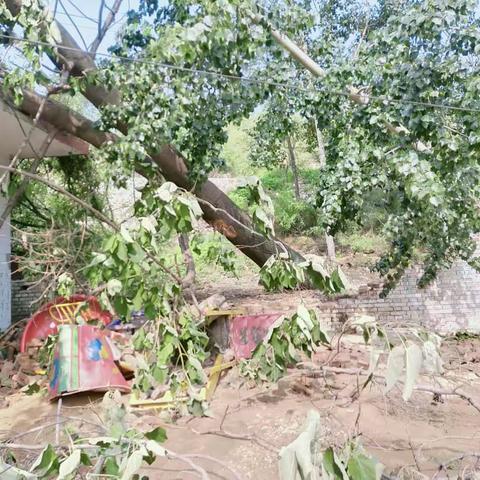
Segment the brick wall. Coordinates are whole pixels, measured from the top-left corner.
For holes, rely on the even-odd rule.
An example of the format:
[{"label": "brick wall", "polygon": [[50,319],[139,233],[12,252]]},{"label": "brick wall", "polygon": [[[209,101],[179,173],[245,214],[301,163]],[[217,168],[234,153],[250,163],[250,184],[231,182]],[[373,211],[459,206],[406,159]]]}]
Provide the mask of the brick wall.
[{"label": "brick wall", "polygon": [[13,280],[11,283],[11,305],[12,323],[28,317],[38,309],[40,305],[37,301],[42,292],[40,287],[35,287],[34,284],[20,280]]},{"label": "brick wall", "polygon": [[[466,330],[480,333],[480,275],[465,263],[460,261],[455,263],[451,269],[440,273],[435,282],[428,287],[420,290],[415,286],[420,274],[419,270],[413,269],[406,273],[396,288],[385,299],[379,298],[381,287],[380,283],[360,286],[357,294],[343,295],[323,299],[308,307],[315,306],[324,320],[332,324],[336,325],[355,315],[363,314],[375,316],[380,322],[414,323],[442,333]],[[38,308],[39,304],[31,305],[41,295],[40,288],[32,288],[32,284],[23,281],[13,280],[12,285],[12,322],[28,317]],[[268,295],[263,303],[267,311],[278,311],[278,304],[274,306],[268,305]],[[254,313],[259,313],[257,305]],[[294,304],[298,303],[296,296]]]},{"label": "brick wall", "polygon": [[318,309],[322,318],[327,321],[336,324],[354,315],[363,314],[375,316],[380,322],[389,322],[414,323],[442,333],[464,330],[475,332],[480,332],[480,274],[460,260],[454,264],[452,268],[439,274],[435,282],[425,289],[417,289],[416,284],[421,272],[417,269],[409,270],[394,290],[385,298],[379,298],[381,284],[370,284],[359,288],[358,294],[339,296],[325,300],[318,305]]}]

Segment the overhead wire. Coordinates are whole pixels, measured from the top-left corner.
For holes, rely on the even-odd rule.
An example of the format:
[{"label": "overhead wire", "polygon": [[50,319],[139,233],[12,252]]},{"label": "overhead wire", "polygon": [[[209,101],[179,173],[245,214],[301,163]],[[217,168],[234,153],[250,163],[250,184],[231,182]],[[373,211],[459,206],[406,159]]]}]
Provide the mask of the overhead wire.
[{"label": "overhead wire", "polygon": [[80,38],[86,50],[88,48],[85,40],[83,36],[81,30],[80,32],[79,26],[76,25],[73,20],[66,8],[62,0],[57,0],[60,4],[68,18],[71,20],[72,24]]},{"label": "overhead wire", "polygon": [[65,0],[71,5],[72,5],[75,10],[80,13],[81,17],[82,17],[91,21],[95,23],[99,22],[98,21],[97,19],[85,14],[76,4],[76,3],[71,0]]},{"label": "overhead wire", "polygon": [[[224,73],[211,70],[206,70],[160,62],[141,58],[133,58],[125,56],[99,52],[96,55],[109,59],[154,66],[167,69],[198,74],[202,74],[234,81],[245,82],[253,84],[283,88],[289,90],[295,90],[310,93],[315,93],[314,90],[300,86],[283,82],[278,82],[266,79],[261,79]],[[472,108],[446,104],[404,99],[395,99],[390,97],[365,94],[366,98],[388,104],[387,103],[420,106],[430,108],[435,108],[473,113],[480,113],[480,108]],[[18,42],[22,42],[44,47],[53,48],[52,44],[43,41],[27,39],[5,34],[0,34],[0,38],[9,39]],[[60,48],[64,50],[89,55],[88,51],[78,48],[58,45],[54,48]],[[351,96],[350,92],[342,91],[329,90],[328,94],[347,97]]]}]

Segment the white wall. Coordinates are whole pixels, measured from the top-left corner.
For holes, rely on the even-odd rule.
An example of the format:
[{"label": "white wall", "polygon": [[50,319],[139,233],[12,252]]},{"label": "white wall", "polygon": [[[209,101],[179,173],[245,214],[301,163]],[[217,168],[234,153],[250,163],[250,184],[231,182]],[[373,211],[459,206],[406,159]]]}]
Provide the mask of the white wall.
[{"label": "white wall", "polygon": [[[11,241],[10,223],[8,220],[0,230],[0,330],[7,328],[11,323],[11,274],[10,263]],[[1,193],[0,196],[0,215],[5,207],[7,200]],[[0,164],[7,165],[9,160],[0,158]],[[2,172],[0,172],[0,178],[1,176]]]},{"label": "white wall", "polygon": [[[25,132],[30,132],[32,124],[29,118],[18,112],[13,115],[10,107],[3,103],[0,98],[0,165],[8,165],[10,157],[16,154],[25,137]],[[7,221],[0,231],[0,330],[7,328],[11,323],[11,298],[10,245],[10,225]],[[63,134],[57,134],[56,138],[49,146],[46,156],[60,156],[77,153],[88,154],[88,143]],[[34,158],[32,147],[38,152],[46,137],[46,132],[37,128],[31,133],[29,144],[22,148],[20,158]],[[5,207],[6,200],[0,192],[0,214]],[[0,178],[4,171],[0,170]]]}]

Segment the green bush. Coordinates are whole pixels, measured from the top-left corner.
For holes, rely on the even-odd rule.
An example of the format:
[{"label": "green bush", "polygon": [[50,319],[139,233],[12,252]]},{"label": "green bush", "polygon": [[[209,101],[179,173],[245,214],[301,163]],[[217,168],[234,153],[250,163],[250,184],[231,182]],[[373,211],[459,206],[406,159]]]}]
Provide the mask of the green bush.
[{"label": "green bush", "polygon": [[[276,226],[277,232],[284,235],[305,233],[314,227],[318,225],[318,215],[314,205],[314,201],[305,199],[297,200],[295,197],[293,183],[293,177],[290,171],[287,172],[282,169],[274,169],[264,174],[261,178],[262,184],[272,199],[274,205]],[[302,181],[304,171],[300,172]],[[312,194],[308,193],[309,197]]]},{"label": "green bush", "polygon": [[341,233],[337,235],[338,244],[342,247],[351,249],[354,253],[372,253],[381,254],[387,251],[387,242],[382,236],[372,231],[357,231],[359,230],[348,233]]}]

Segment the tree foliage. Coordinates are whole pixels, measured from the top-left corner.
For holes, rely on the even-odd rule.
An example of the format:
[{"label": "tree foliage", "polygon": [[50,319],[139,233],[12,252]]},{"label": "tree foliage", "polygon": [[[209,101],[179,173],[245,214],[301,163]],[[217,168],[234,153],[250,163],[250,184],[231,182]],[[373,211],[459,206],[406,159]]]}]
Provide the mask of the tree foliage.
[{"label": "tree foliage", "polygon": [[[170,142],[185,154],[191,175],[200,183],[210,171],[220,165],[219,153],[226,139],[225,126],[246,117],[271,98],[269,105],[286,104],[271,123],[279,139],[291,130],[292,113],[310,121],[314,117],[326,138],[327,167],[318,187],[319,216],[332,234],[342,229],[348,220],[360,221],[368,193],[379,189],[395,200],[395,206],[384,203],[389,216],[385,229],[392,246],[376,267],[393,285],[410,263],[415,249],[425,251],[425,272],[420,284],[428,283],[438,272],[457,258],[471,259],[475,247],[471,236],[478,231],[478,71],[478,17],[474,0],[382,1],[369,6],[344,2],[316,2],[317,9],[309,8],[308,2],[264,2],[259,5],[245,0],[199,1],[177,0],[164,6],[154,1],[141,1],[138,11],[131,11],[118,44],[95,78],[72,83],[74,89],[89,80],[121,89],[121,102],[101,109],[102,128],[110,130],[126,124],[129,132],[117,143],[110,144],[99,153],[111,161],[116,179],[124,179],[147,154]],[[327,71],[323,79],[314,79],[273,41],[269,30],[274,27],[295,39]],[[15,20],[22,25],[28,39],[39,14],[25,12]],[[39,72],[37,57],[44,52],[26,43],[25,53],[32,63],[32,71]],[[354,86],[362,105],[353,104],[346,93]],[[9,25],[14,20],[2,10],[2,24]],[[7,76],[4,85],[13,86],[15,76]],[[49,29],[42,34],[48,39]]]},{"label": "tree foliage", "polygon": [[[470,259],[475,249],[472,234],[478,233],[479,221],[477,203],[479,191],[477,158],[479,149],[478,124],[478,40],[480,33],[475,2],[432,0],[427,2],[380,2],[368,13],[371,25],[356,48],[357,56],[353,62],[350,50],[341,56],[332,41],[329,55],[325,54],[330,45],[321,39],[318,46],[327,62],[328,74],[317,94],[318,118],[328,137],[328,174],[323,178],[319,191],[319,202],[332,232],[339,231],[346,220],[358,218],[368,192],[378,189],[396,199],[396,210],[388,202],[385,206],[390,215],[384,229],[391,241],[390,251],[378,262],[377,269],[393,283],[398,280],[409,263],[416,248],[425,252],[424,274],[419,284],[424,285],[434,278],[439,269],[448,267],[455,258]],[[350,84],[363,88],[366,102],[360,107],[351,104],[345,95],[331,93],[346,91]],[[400,134],[394,135],[388,132],[390,124],[400,128]],[[331,33],[339,39],[346,35],[342,31]],[[329,108],[321,108],[328,100]]]},{"label": "tree foliage", "polygon": [[[205,378],[201,364],[208,356],[201,314],[188,308],[189,292],[182,283],[182,267],[168,252],[178,233],[191,233],[202,214],[200,202],[191,192],[163,179],[149,158],[168,144],[184,153],[193,190],[197,192],[208,174],[220,165],[219,155],[226,140],[226,127],[251,115],[257,109],[268,109],[261,125],[270,130],[274,157],[279,142],[293,133],[295,118],[310,125],[314,118],[326,138],[326,165],[318,179],[317,213],[331,234],[343,229],[348,221],[360,221],[369,195],[380,190],[384,195],[388,219],[384,227],[392,246],[376,266],[393,285],[411,262],[414,250],[423,249],[426,269],[420,283],[425,284],[458,257],[471,260],[474,249],[473,235],[479,231],[479,103],[478,46],[480,34],[476,3],[470,0],[381,1],[368,8],[353,8],[350,2],[319,2],[319,10],[311,10],[310,2],[229,0],[171,0],[166,6],[153,0],[141,0],[139,10],[131,11],[117,44],[95,73],[66,79],[73,96],[96,83],[118,91],[119,101],[99,108],[99,128],[122,135],[91,154],[93,165],[107,165],[106,177],[120,187],[139,169],[148,179],[135,206],[136,225],[131,228],[106,222],[114,231],[101,231],[83,274],[92,287],[105,287],[102,298],[124,317],[143,306],[148,317],[161,321],[151,324],[137,345],[145,354],[138,367],[137,386],[147,391],[164,382],[175,393],[188,390],[196,402]],[[295,288],[306,280],[326,293],[337,293],[345,283],[340,271],[328,272],[318,262],[294,262],[286,248],[274,239],[273,206],[257,179],[244,187],[253,218],[252,227],[278,249],[260,270],[261,283],[268,289]],[[11,33],[12,28],[28,40],[20,44],[29,66],[27,76],[15,69],[5,70],[1,86],[20,101],[23,87],[43,89],[46,81],[42,64],[45,52],[53,54],[43,43],[55,37],[55,27],[36,0],[26,1],[17,18],[1,6],[0,24]],[[313,78],[272,39],[272,29],[278,29],[300,43],[326,71],[322,78]],[[90,206],[100,199],[71,162],[56,161],[52,170],[76,195],[88,198]],[[287,365],[292,358],[290,345],[282,343],[280,354],[273,352],[272,363],[280,355]],[[299,316],[288,328],[288,336],[295,335],[303,317]],[[257,148],[271,155],[261,136],[257,135]],[[405,354],[407,363],[419,358],[413,348]],[[73,224],[76,213],[62,208]],[[278,330],[273,337],[283,341],[285,332]],[[57,83],[61,75],[58,71],[50,83]]]}]

